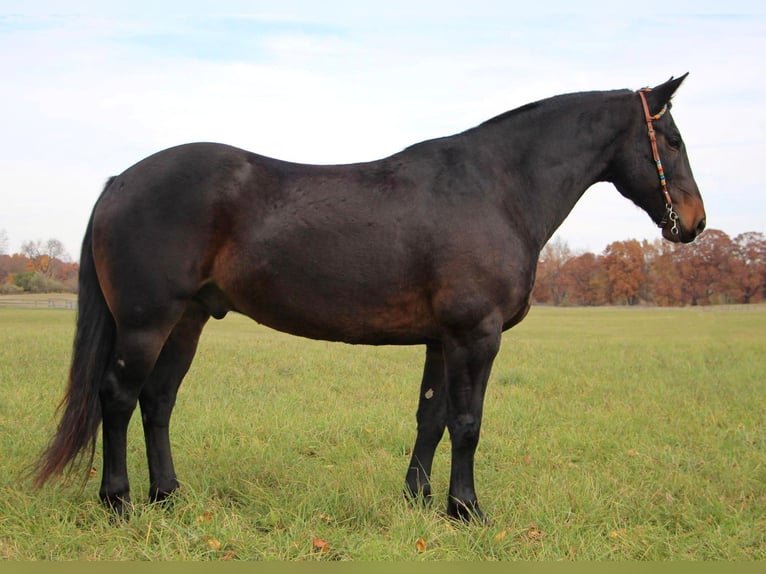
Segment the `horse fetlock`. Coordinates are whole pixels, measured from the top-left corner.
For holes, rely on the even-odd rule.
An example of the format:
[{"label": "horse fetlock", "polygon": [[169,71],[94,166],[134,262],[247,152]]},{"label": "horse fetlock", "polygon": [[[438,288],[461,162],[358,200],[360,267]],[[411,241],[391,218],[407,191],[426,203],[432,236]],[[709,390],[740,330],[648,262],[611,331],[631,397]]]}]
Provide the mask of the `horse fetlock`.
[{"label": "horse fetlock", "polygon": [[150,486],[149,495],[149,501],[153,503],[162,503],[167,502],[172,499],[173,494],[178,491],[180,487],[177,479],[174,477],[162,482],[154,483]]},{"label": "horse fetlock", "polygon": [[482,525],[489,526],[491,522],[481,509],[476,499],[462,500],[454,496],[450,496],[448,500],[447,515],[451,518],[465,522],[475,522]]},{"label": "horse fetlock", "polygon": [[413,501],[419,501],[425,503],[429,503],[432,498],[432,488],[427,474],[421,469],[417,467],[411,467],[407,474],[405,482],[405,497]]},{"label": "horse fetlock", "polygon": [[114,492],[108,493],[102,489],[99,495],[102,504],[116,516],[123,518],[128,518],[132,509],[132,505],[129,491],[128,490],[118,493]]},{"label": "horse fetlock", "polygon": [[430,484],[425,486],[419,490],[413,490],[410,485],[406,485],[403,493],[406,500],[407,500],[414,505],[430,506],[433,500]]}]

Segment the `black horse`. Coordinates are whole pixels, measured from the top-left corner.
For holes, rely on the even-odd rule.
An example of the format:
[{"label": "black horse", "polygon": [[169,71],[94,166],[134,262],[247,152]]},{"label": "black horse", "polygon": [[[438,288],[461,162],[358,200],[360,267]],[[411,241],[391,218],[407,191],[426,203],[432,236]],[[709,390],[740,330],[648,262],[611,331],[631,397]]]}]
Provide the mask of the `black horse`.
[{"label": "black horse", "polygon": [[447,512],[452,517],[484,519],[474,489],[474,455],[479,439],[485,389],[503,332],[522,320],[527,313],[540,251],[582,195],[595,182],[608,181],[650,215],[668,241],[691,242],[705,227],[705,212],[678,128],[665,110],[685,76],[639,92],[625,90],[562,95],[523,106],[454,136],[421,142],[383,160],[349,165],[305,165],[280,161],[221,144],[193,142],[156,153],[109,180],[95,206],[85,234],[80,261],[78,316],[69,381],[58,430],[37,465],[36,486],[94,456],[98,427],[103,422],[103,476],[99,495],[105,504],[122,514],[130,500],[126,461],[127,427],[136,404],[140,403],[150,476],[150,500],[163,500],[179,487],[171,457],[169,422],[179,386],[191,363],[203,328],[210,316],[220,319],[229,311],[240,312],[269,327],[304,337],[357,344],[425,345],[426,354],[417,413],[417,435],[406,477],[406,492],[414,497],[431,498],[430,476],[434,452],[446,428],[450,432],[452,456]]}]

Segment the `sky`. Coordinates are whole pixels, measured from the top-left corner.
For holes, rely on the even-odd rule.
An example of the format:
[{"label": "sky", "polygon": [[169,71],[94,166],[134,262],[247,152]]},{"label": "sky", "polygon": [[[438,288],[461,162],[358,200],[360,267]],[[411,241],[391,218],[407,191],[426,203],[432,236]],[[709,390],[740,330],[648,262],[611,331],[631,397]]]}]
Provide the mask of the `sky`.
[{"label": "sky", "polygon": [[[561,93],[651,86],[687,72],[691,73],[674,98],[673,116],[683,135],[696,179],[706,204],[708,225],[734,236],[747,231],[766,232],[766,5],[759,1],[539,1],[521,4],[513,1],[288,1],[98,1],[4,0],[0,4],[0,232],[5,231],[8,253],[17,252],[24,241],[57,238],[76,261],[88,217],[106,179],[156,151],[190,141],[218,141],[281,159],[311,163],[348,163],[385,157],[421,140],[457,133],[520,105]],[[648,217],[607,183],[590,188],[555,235],[574,250],[600,253],[610,242],[634,238],[652,240],[661,236]]]}]

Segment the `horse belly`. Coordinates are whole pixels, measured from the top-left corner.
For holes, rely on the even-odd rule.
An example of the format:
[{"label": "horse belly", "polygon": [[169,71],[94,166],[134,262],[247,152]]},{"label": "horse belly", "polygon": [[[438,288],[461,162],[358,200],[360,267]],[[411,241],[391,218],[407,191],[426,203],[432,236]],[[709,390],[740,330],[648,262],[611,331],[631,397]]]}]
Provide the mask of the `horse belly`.
[{"label": "horse belly", "polygon": [[286,295],[290,290],[276,289],[256,292],[253,298],[237,303],[244,313],[260,323],[281,331],[308,338],[359,344],[419,344],[435,337],[436,331],[427,306],[417,294],[402,292],[380,301],[372,301],[367,297],[340,290],[334,296],[311,294],[304,297]]},{"label": "horse belly", "polygon": [[310,249],[299,254],[283,252],[279,258],[269,257],[268,262],[250,266],[246,277],[220,285],[236,310],[249,316],[260,323],[283,332],[314,339],[363,344],[420,344],[436,336],[436,327],[425,283],[415,275],[379,262],[346,259],[337,250],[331,259],[311,255]]}]

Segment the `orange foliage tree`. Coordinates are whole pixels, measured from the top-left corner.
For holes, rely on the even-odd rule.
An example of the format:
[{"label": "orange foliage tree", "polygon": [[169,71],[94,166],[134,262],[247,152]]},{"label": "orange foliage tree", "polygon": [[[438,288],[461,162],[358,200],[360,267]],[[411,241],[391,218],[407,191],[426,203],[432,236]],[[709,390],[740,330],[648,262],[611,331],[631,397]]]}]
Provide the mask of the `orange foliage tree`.
[{"label": "orange foliage tree", "polygon": [[631,240],[612,242],[600,256],[590,253],[573,255],[564,241],[556,240],[543,250],[538,268],[538,277],[533,296],[534,302],[562,305],[644,304],[666,306],[754,303],[766,300],[766,237],[760,232],[743,233],[732,239],[724,231],[709,229],[693,244],[679,245],[659,240],[652,242]]},{"label": "orange foliage tree", "polygon": [[22,253],[17,253],[12,255],[0,254],[0,291],[14,293],[22,290],[28,290],[32,284],[35,289],[41,289],[45,291],[75,291],[79,266],[76,262],[71,262],[60,241],[52,239],[44,243],[40,241],[27,241],[22,244]]},{"label": "orange foliage tree", "polygon": [[639,303],[639,296],[647,280],[644,250],[639,242],[635,240],[613,242],[607,246],[601,260],[607,276],[606,299],[607,303],[635,305]]},{"label": "orange foliage tree", "polygon": [[608,277],[607,270],[597,256],[592,253],[585,253],[567,260],[563,265],[561,271],[561,281],[568,303],[575,305],[592,306],[603,304],[608,284]]}]

